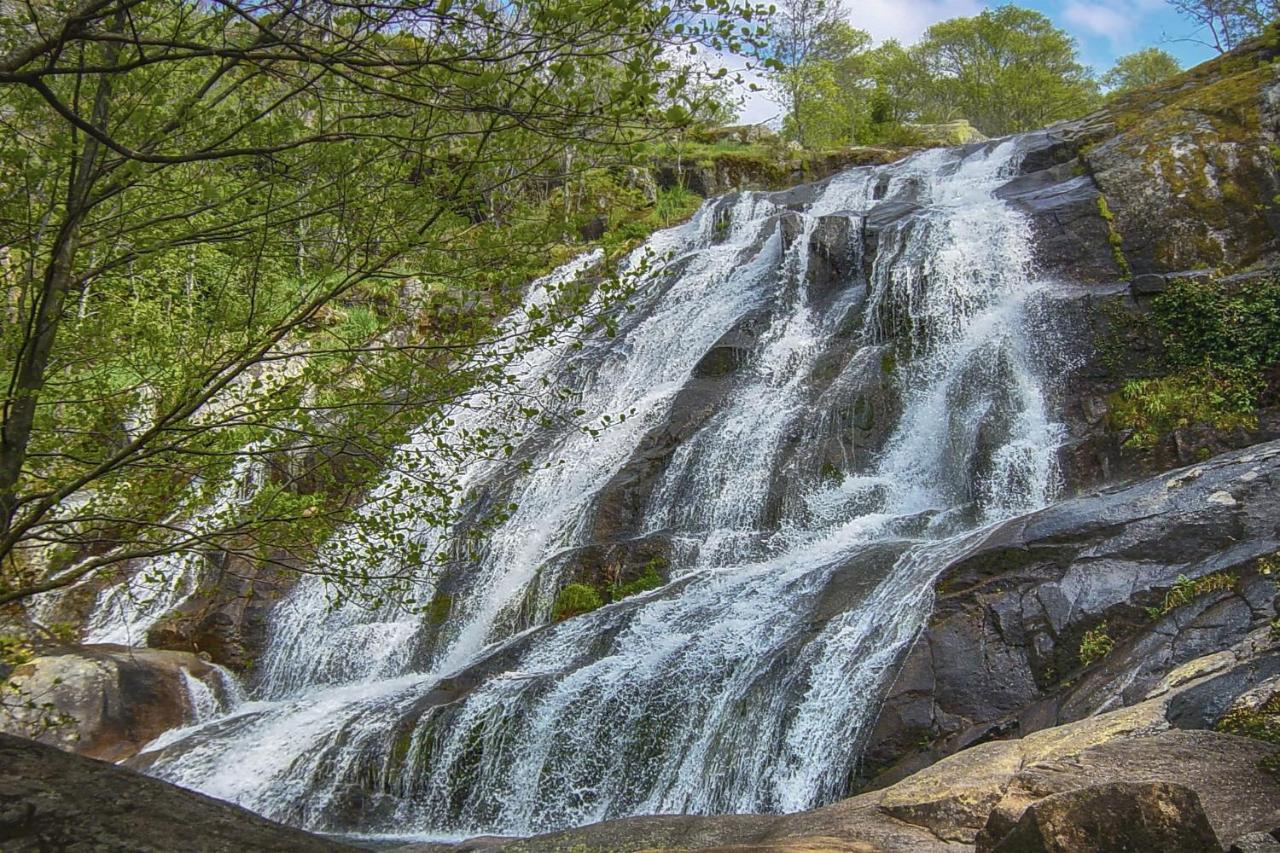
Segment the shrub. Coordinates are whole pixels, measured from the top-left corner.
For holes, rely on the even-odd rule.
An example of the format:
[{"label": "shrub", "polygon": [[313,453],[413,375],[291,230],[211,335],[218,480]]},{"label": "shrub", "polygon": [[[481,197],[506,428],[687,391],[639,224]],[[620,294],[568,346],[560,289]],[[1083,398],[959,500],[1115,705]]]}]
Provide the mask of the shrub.
[{"label": "shrub", "polygon": [[1176,429],[1203,424],[1219,430],[1256,427],[1255,412],[1267,387],[1266,372],[1280,361],[1280,279],[1268,278],[1243,282],[1233,289],[1205,279],[1175,281],[1152,302],[1152,323],[1159,334],[1166,376],[1130,381],[1111,399],[1111,419],[1114,426],[1134,431],[1126,446],[1150,448]]},{"label": "shrub", "polygon": [[1078,655],[1081,664],[1087,666],[1095,661],[1103,658],[1114,649],[1114,640],[1109,636],[1107,624],[1105,622],[1086,632],[1081,642]]}]

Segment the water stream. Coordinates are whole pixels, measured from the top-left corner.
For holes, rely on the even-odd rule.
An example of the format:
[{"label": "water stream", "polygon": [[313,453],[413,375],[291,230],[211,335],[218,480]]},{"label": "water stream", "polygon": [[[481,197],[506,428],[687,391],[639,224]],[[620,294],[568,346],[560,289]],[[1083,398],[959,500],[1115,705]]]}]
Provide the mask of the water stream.
[{"label": "water stream", "polygon": [[[443,603],[428,614],[330,606],[322,583],[307,577],[277,606],[259,685],[246,701],[158,741],[144,757],[146,771],[281,820],[327,831],[446,837],[537,832],[632,814],[795,811],[841,796],[895,665],[930,613],[933,577],[981,526],[1043,505],[1055,496],[1061,426],[1054,422],[1043,359],[1029,223],[993,194],[1019,167],[1017,139],[988,145],[925,152],[892,165],[854,169],[805,192],[735,195],[707,203],[689,223],[653,236],[648,247],[660,257],[617,334],[528,352],[513,368],[523,388],[568,387],[578,408],[628,416],[595,438],[572,423],[531,432],[512,457],[459,471],[468,495],[517,505],[473,561],[445,572],[423,572],[415,594]],[[633,510],[616,541],[663,547],[666,585],[554,624],[554,602],[583,546],[598,542],[621,501]],[[502,414],[466,406],[451,414],[454,431],[492,425]],[[400,555],[375,543],[366,552],[370,563],[396,562]],[[552,283],[584,273],[590,258],[560,271]],[[708,355],[732,350],[727,366],[710,370]],[[443,534],[423,527],[411,533],[423,543]],[[394,491],[390,483],[369,504],[371,513]]]}]

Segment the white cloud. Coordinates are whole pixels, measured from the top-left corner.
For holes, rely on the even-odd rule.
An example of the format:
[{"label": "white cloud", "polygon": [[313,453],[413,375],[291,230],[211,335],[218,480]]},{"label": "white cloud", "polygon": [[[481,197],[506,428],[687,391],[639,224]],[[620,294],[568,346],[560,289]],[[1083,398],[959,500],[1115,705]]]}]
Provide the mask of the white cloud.
[{"label": "white cloud", "polygon": [[1139,30],[1142,13],[1139,9],[1124,3],[1105,5],[1084,0],[1073,0],[1065,5],[1062,15],[1063,20],[1071,27],[1092,35],[1107,39],[1114,49],[1122,49],[1132,44],[1134,35]]},{"label": "white cloud", "polygon": [[931,24],[952,18],[978,14],[985,4],[979,0],[901,0],[856,0],[846,15],[851,25],[868,32],[878,41],[896,39],[906,44],[915,43]]}]

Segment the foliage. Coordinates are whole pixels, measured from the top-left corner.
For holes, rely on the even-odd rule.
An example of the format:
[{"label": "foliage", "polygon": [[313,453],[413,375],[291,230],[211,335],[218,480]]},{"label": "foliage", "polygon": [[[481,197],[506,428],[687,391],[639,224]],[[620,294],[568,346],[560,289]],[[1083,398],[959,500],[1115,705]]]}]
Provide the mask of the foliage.
[{"label": "foliage", "polygon": [[1275,0],[1169,0],[1170,4],[1182,15],[1198,26],[1198,41],[1222,53],[1232,49],[1248,38],[1259,34],[1268,23],[1280,17],[1280,3]]},{"label": "foliage", "polygon": [[1009,5],[985,10],[975,17],[955,19],[932,25],[911,53],[927,75],[923,86],[921,111],[935,121],[964,117],[987,135],[1001,135],[1043,127],[1055,120],[1077,116],[1092,108],[1098,101],[1097,84],[1078,60],[1076,42],[1039,12]]},{"label": "foliage", "polygon": [[1080,644],[1078,656],[1081,664],[1087,666],[1094,662],[1103,658],[1113,650],[1115,645],[1114,640],[1109,636],[1107,624],[1104,622],[1086,632]]},{"label": "foliage", "polygon": [[[445,540],[430,555],[416,551],[407,531],[416,524],[443,528],[460,513],[458,472],[477,459],[510,452],[522,428],[453,435],[446,407],[461,400],[514,413],[532,428],[574,413],[554,392],[538,407],[510,385],[507,369],[524,351],[616,322],[630,285],[604,269],[589,311],[587,287],[566,286],[498,334],[498,323],[520,305],[524,284],[571,254],[576,227],[600,194],[578,191],[591,181],[618,195],[609,212],[650,221],[613,241],[614,251],[690,208],[688,195],[664,198],[658,211],[619,180],[638,146],[686,127],[714,93],[669,57],[702,50],[751,53],[761,45],[768,7],[735,0],[680,0],[658,7],[636,0],[537,0],[527,3],[360,4],[140,0],[123,6],[40,4],[15,9],[0,27],[0,273],[6,315],[0,343],[6,374],[0,417],[0,605],[118,570],[136,557],[217,550],[289,569],[310,560],[316,539],[344,523],[349,547],[394,549],[397,574],[414,575],[443,560],[467,559],[467,544]],[[340,594],[378,586],[368,560],[336,559],[323,566]],[[411,504],[413,511],[359,511],[362,489],[389,461],[398,472],[377,510]],[[249,487],[196,529],[182,522],[217,498],[229,476]]]},{"label": "foliage", "polygon": [[1178,73],[1181,69],[1178,60],[1166,51],[1152,47],[1119,57],[1113,67],[1101,77],[1100,83],[1110,96],[1121,94],[1137,89],[1155,85]]},{"label": "foliage", "polygon": [[655,589],[666,583],[662,573],[668,564],[666,560],[660,556],[656,556],[645,564],[640,574],[633,580],[623,584],[615,584],[610,591],[610,599],[614,601]]},{"label": "foliage", "polygon": [[773,85],[775,92],[786,110],[790,134],[803,146],[815,145],[815,140],[808,125],[814,114],[815,101],[821,96],[829,64],[840,60],[847,54],[850,38],[855,32],[843,22],[843,0],[782,0],[772,24],[771,35]]},{"label": "foliage", "polygon": [[1176,429],[1203,423],[1219,430],[1250,428],[1257,422],[1254,413],[1267,389],[1267,374],[1280,360],[1280,282],[1273,278],[1250,279],[1232,288],[1207,279],[1177,280],[1152,301],[1152,323],[1160,335],[1167,376],[1129,381],[1113,399],[1110,415],[1115,426],[1134,431],[1126,443],[1133,447],[1152,447]]},{"label": "foliage", "polygon": [[[1241,706],[1228,711],[1214,726],[1217,731],[1256,739],[1280,747],[1280,693],[1276,693],[1255,707]],[[1280,777],[1280,751],[1263,758],[1259,763],[1260,768]]]},{"label": "foliage", "polygon": [[1166,615],[1174,610],[1189,604],[1198,598],[1212,592],[1233,589],[1238,579],[1233,572],[1216,572],[1193,579],[1183,575],[1179,575],[1159,606],[1147,608],[1147,615],[1153,619]]},{"label": "foliage", "polygon": [[556,621],[561,621],[596,609],[602,606],[604,602],[599,592],[591,585],[580,583],[570,583],[560,590],[557,596],[554,608],[554,617]]},{"label": "foliage", "polygon": [[1252,427],[1255,423],[1247,387],[1234,377],[1212,375],[1201,370],[1158,378],[1130,380],[1110,400],[1109,417],[1113,426],[1132,433],[1124,443],[1129,448],[1152,448],[1175,430],[1196,425],[1206,425],[1218,430]]},{"label": "foliage", "polygon": [[811,0],[795,0],[782,6],[783,29],[773,35],[776,61],[771,80],[787,111],[784,133],[810,147],[910,141],[908,123],[941,123],[964,117],[989,136],[1039,128],[1053,121],[1082,114],[1099,102],[1098,85],[1078,59],[1076,43],[1041,13],[1012,6],[989,9],[974,17],[953,19],[932,25],[918,44],[908,49],[893,40],[872,48],[869,35],[850,27],[833,14],[838,5]]}]

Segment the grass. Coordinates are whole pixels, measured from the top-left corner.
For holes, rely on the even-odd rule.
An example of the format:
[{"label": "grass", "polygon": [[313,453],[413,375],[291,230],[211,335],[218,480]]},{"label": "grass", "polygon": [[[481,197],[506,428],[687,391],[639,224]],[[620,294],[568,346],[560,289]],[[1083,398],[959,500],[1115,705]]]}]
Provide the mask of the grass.
[{"label": "grass", "polygon": [[1185,575],[1179,575],[1174,584],[1166,593],[1161,605],[1147,608],[1147,615],[1153,619],[1157,619],[1179,608],[1186,606],[1201,597],[1210,593],[1234,588],[1238,580],[1237,576],[1230,572],[1217,572],[1194,579],[1189,578]]}]

